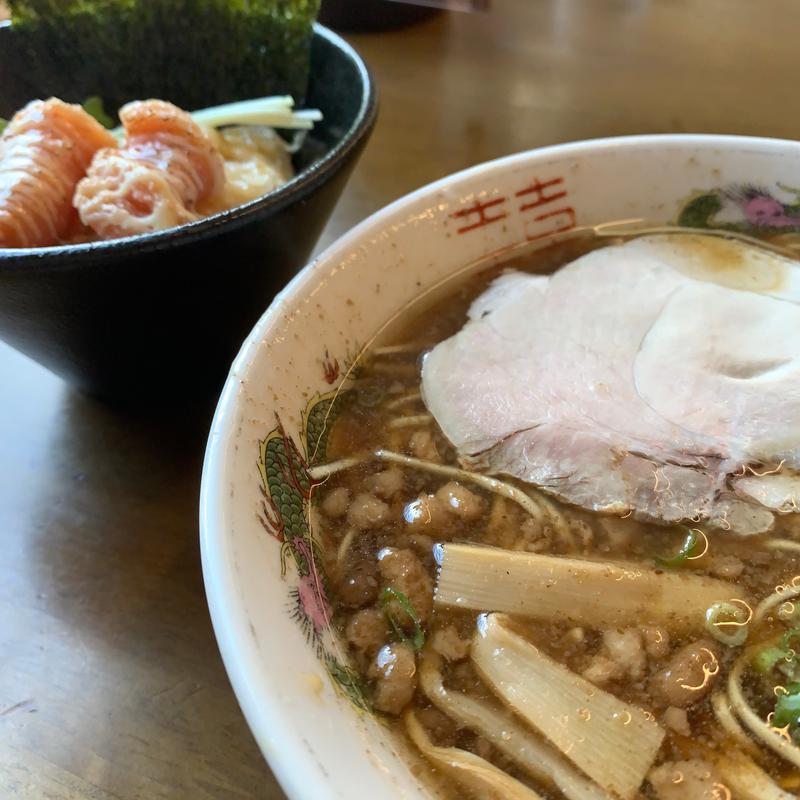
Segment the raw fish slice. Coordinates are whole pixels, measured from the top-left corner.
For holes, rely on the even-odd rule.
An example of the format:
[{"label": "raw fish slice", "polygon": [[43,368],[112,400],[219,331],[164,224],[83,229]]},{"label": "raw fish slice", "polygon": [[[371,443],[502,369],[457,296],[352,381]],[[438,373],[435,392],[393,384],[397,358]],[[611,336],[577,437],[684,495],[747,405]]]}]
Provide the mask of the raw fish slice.
[{"label": "raw fish slice", "polygon": [[86,178],[78,185],[74,200],[82,221],[103,240],[166,229],[197,219],[197,205],[221,192],[224,182],[224,170],[222,157],[205,132],[186,112],[169,103],[158,100],[130,102],[119,111],[125,132],[125,141],[119,149],[102,150],[95,156]]},{"label": "raw fish slice", "polygon": [[0,247],[17,248],[55,245],[73,236],[79,223],[71,201],[77,184],[83,177],[97,150],[116,145],[113,136],[79,106],[65,103],[55,98],[44,101],[36,99],[15,114],[0,138]]},{"label": "raw fish slice", "polygon": [[119,113],[125,132],[125,148],[130,157],[148,163],[165,171],[187,207],[194,208],[200,199],[210,196],[219,191],[224,180],[224,168],[222,158],[206,132],[188,113],[170,103],[159,100],[134,101],[122,107]]},{"label": "raw fish slice", "polygon": [[474,302],[464,329],[432,350],[424,361],[422,386],[425,402],[465,463],[488,471],[512,475],[580,506],[661,522],[700,521],[742,533],[760,533],[772,527],[773,515],[750,494],[735,496],[731,480],[751,463],[797,463],[800,425],[800,370],[791,346],[800,337],[797,268],[793,261],[741,243],[709,237],[672,235],[642,238],[589,253],[547,278],[516,273],[504,275]]}]

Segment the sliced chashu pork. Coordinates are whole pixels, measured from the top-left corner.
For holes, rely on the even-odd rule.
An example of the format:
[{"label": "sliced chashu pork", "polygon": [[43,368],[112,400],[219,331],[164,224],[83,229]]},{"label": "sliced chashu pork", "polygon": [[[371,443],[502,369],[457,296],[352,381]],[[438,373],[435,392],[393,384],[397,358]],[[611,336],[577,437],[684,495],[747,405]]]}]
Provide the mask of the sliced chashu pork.
[{"label": "sliced chashu pork", "polygon": [[426,404],[467,465],[493,473],[512,475],[582,507],[660,522],[696,521],[747,534],[768,531],[774,522],[772,510],[794,510],[800,488],[800,350],[800,269],[795,262],[740,242],[701,235],[650,236],[593,251],[547,277],[514,272],[501,276],[473,303],[464,329],[432,350],[423,362],[422,389]]}]

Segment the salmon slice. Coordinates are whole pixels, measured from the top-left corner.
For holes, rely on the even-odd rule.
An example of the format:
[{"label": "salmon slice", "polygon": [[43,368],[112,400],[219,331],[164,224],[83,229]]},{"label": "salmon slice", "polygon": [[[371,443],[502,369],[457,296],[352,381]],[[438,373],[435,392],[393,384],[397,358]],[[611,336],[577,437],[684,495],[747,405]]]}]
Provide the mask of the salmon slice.
[{"label": "salmon slice", "polygon": [[206,133],[188,113],[165,101],[149,100],[129,103],[119,111],[125,132],[125,140],[120,148],[100,150],[95,156],[86,176],[77,187],[74,202],[82,222],[104,240],[170,228],[198,218],[197,205],[221,191],[224,184],[224,165],[222,157]]},{"label": "salmon slice", "polygon": [[77,184],[83,177],[96,152],[101,148],[114,147],[114,137],[79,106],[65,103],[55,98],[35,100],[15,114],[0,138],[0,247],[16,248],[55,245],[73,236],[79,221],[71,200]]},{"label": "salmon slice", "polygon": [[700,522],[744,534],[764,533],[774,524],[773,510],[797,511],[800,492],[800,280],[799,263],[740,242],[699,235],[647,237],[593,251],[547,277],[513,272],[500,277],[472,306],[467,323],[459,333],[435,347],[424,360],[422,389],[425,402],[464,463],[490,472],[511,475],[582,507],[661,523]]}]

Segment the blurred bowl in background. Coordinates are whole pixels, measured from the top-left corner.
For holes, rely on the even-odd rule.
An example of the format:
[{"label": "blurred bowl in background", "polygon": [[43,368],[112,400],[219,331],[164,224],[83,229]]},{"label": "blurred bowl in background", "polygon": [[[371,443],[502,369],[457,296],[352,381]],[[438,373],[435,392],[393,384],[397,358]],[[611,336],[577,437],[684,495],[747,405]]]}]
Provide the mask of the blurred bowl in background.
[{"label": "blurred bowl in background", "polygon": [[[253,202],[171,230],[111,241],[30,249],[0,249],[0,338],[85,391],[113,400],[162,405],[218,391],[241,341],[273,297],[307,260],[371,132],[378,112],[375,85],[362,59],[341,37],[316,24],[311,47],[311,70],[305,106],[322,110],[323,116],[294,158],[297,175],[288,183]],[[0,114],[9,112],[4,97],[15,76],[6,74],[0,86]],[[158,85],[141,86],[141,98],[160,96]],[[77,96],[94,95],[93,86],[75,86]],[[0,24],[0,48],[9,26]],[[46,85],[39,96],[49,96]]]},{"label": "blurred bowl in background", "polygon": [[372,31],[387,30],[414,24],[435,14],[440,13],[440,9],[413,4],[408,4],[394,0],[322,0],[319,17],[322,23],[340,31]]}]

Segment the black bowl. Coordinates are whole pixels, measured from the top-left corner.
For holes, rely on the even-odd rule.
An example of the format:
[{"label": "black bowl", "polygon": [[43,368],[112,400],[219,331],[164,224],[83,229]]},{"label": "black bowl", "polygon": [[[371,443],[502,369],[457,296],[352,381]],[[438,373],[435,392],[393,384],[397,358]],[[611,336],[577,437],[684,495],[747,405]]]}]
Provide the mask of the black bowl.
[{"label": "black bowl", "polygon": [[[355,51],[334,33],[317,24],[313,36],[306,106],[321,109],[324,116],[295,158],[298,173],[292,181],[254,202],[176,229],[106,242],[32,249],[0,249],[0,338],[89,393],[113,399],[160,404],[184,400],[194,394],[216,392],[238,347],[269,301],[307,260],[373,128],[377,111],[376,90],[367,68]],[[158,96],[158,86],[142,87],[141,97]],[[76,87],[77,96],[92,95],[91,87]],[[4,81],[0,83],[0,112],[3,108]],[[0,27],[0,49],[5,30]]]},{"label": "black bowl", "polygon": [[411,25],[442,12],[438,9],[419,5],[407,5],[391,0],[322,0],[319,17],[320,21],[338,31],[382,31]]}]

